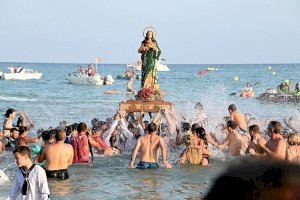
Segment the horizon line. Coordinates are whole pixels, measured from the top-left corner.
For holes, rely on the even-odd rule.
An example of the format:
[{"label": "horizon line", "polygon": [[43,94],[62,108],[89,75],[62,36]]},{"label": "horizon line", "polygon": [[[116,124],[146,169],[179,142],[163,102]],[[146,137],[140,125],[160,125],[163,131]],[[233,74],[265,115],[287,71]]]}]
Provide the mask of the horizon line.
[{"label": "horizon line", "polygon": [[[260,65],[258,64],[265,65],[273,65],[292,64],[300,64],[300,63],[296,62],[283,62],[281,63],[167,63],[167,65]],[[80,62],[76,63],[66,62],[30,62],[26,61],[18,62],[1,61],[0,63],[12,63],[31,64],[88,64],[92,63],[95,64],[95,62]],[[101,65],[123,65],[128,63],[103,63],[101,62],[96,64]]]}]

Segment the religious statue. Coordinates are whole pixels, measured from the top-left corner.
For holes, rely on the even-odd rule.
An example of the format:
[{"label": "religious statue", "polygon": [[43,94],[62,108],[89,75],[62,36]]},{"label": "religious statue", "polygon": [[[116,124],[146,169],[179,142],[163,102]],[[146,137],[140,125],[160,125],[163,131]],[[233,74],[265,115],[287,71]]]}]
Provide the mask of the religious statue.
[{"label": "religious statue", "polygon": [[[141,69],[141,89],[144,88],[151,88],[153,92],[157,91],[159,90],[157,72],[157,62],[160,56],[161,52],[155,39],[154,40],[155,35],[154,35],[156,32],[154,28],[149,27],[144,30],[144,31],[143,35],[145,39],[143,41],[137,53],[141,53],[142,66]],[[145,34],[146,31],[146,36]]]}]

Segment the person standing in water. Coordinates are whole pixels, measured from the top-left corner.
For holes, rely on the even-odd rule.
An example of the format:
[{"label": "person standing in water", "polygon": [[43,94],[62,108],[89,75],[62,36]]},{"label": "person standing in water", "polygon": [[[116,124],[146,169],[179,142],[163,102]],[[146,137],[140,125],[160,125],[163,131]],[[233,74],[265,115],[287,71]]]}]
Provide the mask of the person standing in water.
[{"label": "person standing in water", "polygon": [[163,163],[166,168],[172,168],[172,167],[167,161],[167,151],[164,143],[163,138],[157,135],[157,125],[154,123],[150,123],[147,129],[149,134],[139,137],[137,141],[131,156],[131,159],[129,167],[134,169],[134,162],[139,150],[141,150],[140,154],[141,156],[140,161],[137,166],[138,169],[157,168],[158,166],[157,160],[158,158],[158,150],[161,149],[162,153],[162,157]]},{"label": "person standing in water", "polygon": [[281,126],[280,122],[275,121],[271,121],[268,126],[268,134],[270,137],[270,139],[265,143],[262,141],[258,141],[258,145],[260,145],[262,149],[266,152],[267,155],[270,159],[282,161],[285,160],[287,147],[286,143],[282,135],[281,134]]},{"label": "person standing in water", "polygon": [[10,134],[10,129],[12,128],[12,124],[14,117],[15,119],[16,114],[15,110],[11,108],[7,110],[4,116],[5,116],[5,118],[3,124],[3,132],[4,136],[9,136]]},{"label": "person standing in water", "polygon": [[235,121],[237,124],[239,129],[244,133],[246,133],[248,128],[247,129],[247,124],[245,118],[245,116],[237,111],[237,109],[235,105],[233,104],[231,104],[228,108],[229,113],[231,118],[231,120]]},{"label": "person standing in water", "polygon": [[31,200],[48,200],[50,195],[50,191],[48,185],[46,174],[43,168],[37,165],[33,164],[30,157],[30,149],[26,146],[19,146],[14,152],[15,159],[19,169],[14,182],[12,188],[11,192],[7,198],[7,200],[16,200],[18,196],[21,192],[22,196],[22,199]]},{"label": "person standing in water", "polygon": [[153,91],[158,91],[159,87],[158,87],[157,66],[157,60],[159,59],[161,52],[155,39],[154,40],[153,30],[155,31],[154,29],[152,30],[148,30],[144,39],[139,49],[138,48],[138,53],[141,53],[142,64],[141,71],[141,88],[152,88]]}]

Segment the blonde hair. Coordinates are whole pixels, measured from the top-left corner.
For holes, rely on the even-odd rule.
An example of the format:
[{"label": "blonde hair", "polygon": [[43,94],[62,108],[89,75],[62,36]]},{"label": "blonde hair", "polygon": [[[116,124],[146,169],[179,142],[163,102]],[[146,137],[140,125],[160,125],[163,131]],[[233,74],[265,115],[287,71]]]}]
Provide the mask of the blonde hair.
[{"label": "blonde hair", "polygon": [[288,140],[288,144],[291,145],[300,145],[300,135],[299,135],[295,133],[291,133],[290,135],[289,133]]}]

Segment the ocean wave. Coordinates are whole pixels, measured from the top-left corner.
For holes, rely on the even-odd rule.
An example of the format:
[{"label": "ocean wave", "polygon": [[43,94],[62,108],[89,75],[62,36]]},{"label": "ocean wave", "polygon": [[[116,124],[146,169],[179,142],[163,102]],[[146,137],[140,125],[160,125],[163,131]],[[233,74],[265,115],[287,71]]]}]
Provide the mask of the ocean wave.
[{"label": "ocean wave", "polygon": [[15,102],[35,102],[38,100],[36,99],[31,99],[22,97],[18,97],[4,96],[0,96],[0,101]]}]

